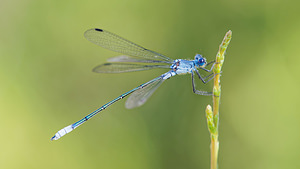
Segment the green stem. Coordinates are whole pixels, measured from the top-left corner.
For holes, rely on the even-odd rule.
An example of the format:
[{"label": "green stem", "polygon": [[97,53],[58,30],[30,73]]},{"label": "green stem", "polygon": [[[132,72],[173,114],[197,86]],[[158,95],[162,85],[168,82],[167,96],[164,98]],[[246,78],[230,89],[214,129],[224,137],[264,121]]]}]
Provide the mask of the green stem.
[{"label": "green stem", "polygon": [[232,32],[229,30],[226,34],[220,46],[219,45],[219,50],[216,57],[216,63],[213,70],[215,77],[214,77],[213,98],[213,111],[210,105],[207,106],[206,111],[207,122],[209,131],[211,135],[211,169],[217,169],[217,163],[219,146],[218,135],[219,115],[219,108],[221,92],[220,80],[220,76],[221,70],[224,60],[224,55],[227,48],[230,42],[232,36]]}]

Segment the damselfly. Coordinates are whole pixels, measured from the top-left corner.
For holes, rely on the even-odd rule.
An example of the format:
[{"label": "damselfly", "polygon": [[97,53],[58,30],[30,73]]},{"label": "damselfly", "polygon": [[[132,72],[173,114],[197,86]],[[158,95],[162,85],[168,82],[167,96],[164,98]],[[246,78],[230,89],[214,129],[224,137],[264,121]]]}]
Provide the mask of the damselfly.
[{"label": "damselfly", "polygon": [[[213,78],[212,74],[205,77],[202,77],[197,69],[201,69],[207,72],[211,72],[213,65],[209,70],[204,67],[208,65],[214,63],[214,61],[207,63],[205,58],[198,54],[195,55],[194,60],[190,60],[178,59],[174,60],[161,54],[142,47],[119,36],[99,28],[87,30],[83,35],[90,41],[95,44],[110,50],[128,55],[129,56],[119,56],[108,59],[108,63],[105,63],[94,68],[93,71],[99,73],[118,73],[138,71],[147,70],[157,68],[167,68],[169,71],[156,78],[153,79],[119,96],[113,100],[105,104],[96,110],[75,123],[60,130],[50,139],[55,141],[73,130],[94,116],[114,103],[122,99],[131,94],[124,105],[129,109],[143,105],[158,87],[167,79],[178,74],[182,74],[191,73],[193,92],[200,95],[212,95],[212,92],[200,91],[195,89],[194,72],[202,82],[206,83]],[[205,81],[208,77],[209,79]]]}]

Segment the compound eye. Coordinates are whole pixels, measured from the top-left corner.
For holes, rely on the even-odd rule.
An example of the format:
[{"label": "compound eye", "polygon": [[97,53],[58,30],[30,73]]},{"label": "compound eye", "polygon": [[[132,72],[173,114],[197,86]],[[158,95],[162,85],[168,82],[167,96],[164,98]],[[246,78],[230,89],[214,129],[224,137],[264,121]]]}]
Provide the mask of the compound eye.
[{"label": "compound eye", "polygon": [[200,58],[199,61],[200,65],[201,64],[205,63],[205,59],[204,58]]}]

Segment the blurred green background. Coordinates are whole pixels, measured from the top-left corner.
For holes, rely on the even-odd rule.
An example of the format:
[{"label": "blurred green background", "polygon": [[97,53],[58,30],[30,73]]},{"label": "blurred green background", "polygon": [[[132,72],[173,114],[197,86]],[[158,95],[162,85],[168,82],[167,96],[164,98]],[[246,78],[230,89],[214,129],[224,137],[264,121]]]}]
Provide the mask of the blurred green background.
[{"label": "blurred green background", "polygon": [[[296,169],[300,168],[299,124],[300,112],[297,106],[299,99],[299,42],[300,36],[299,1],[249,0],[208,1],[148,0],[73,1],[1,0],[0,5],[0,100],[1,131],[0,150],[0,169],[66,168],[81,169],[184,169],[209,168],[210,139],[205,120],[205,106],[212,103],[212,98],[193,94],[189,75],[175,77],[168,80],[160,87],[144,106],[130,110],[125,109],[123,99],[95,118],[59,140],[51,142],[50,138],[60,129],[78,120],[107,102],[136,86],[160,75],[165,70],[158,70],[121,74],[98,74],[91,72],[92,68],[119,54],[106,50],[87,41],[83,36],[85,30],[96,27],[108,30],[150,49],[167,55],[172,58],[192,59],[196,53],[201,53],[209,60],[213,60],[225,33],[230,29],[234,33],[227,51],[221,80],[222,90],[220,120],[220,139],[219,168],[228,169],[278,169],[285,168]],[[198,88],[211,90],[212,84],[203,85],[198,81]]]}]

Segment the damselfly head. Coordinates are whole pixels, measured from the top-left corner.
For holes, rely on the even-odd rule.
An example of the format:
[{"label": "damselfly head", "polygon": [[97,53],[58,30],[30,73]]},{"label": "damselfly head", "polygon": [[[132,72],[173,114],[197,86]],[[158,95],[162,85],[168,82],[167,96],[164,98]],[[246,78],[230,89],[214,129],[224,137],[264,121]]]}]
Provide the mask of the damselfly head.
[{"label": "damselfly head", "polygon": [[205,58],[203,57],[201,56],[203,55],[197,54],[195,56],[195,60],[198,66],[202,67],[206,67],[205,66],[207,63]]}]

